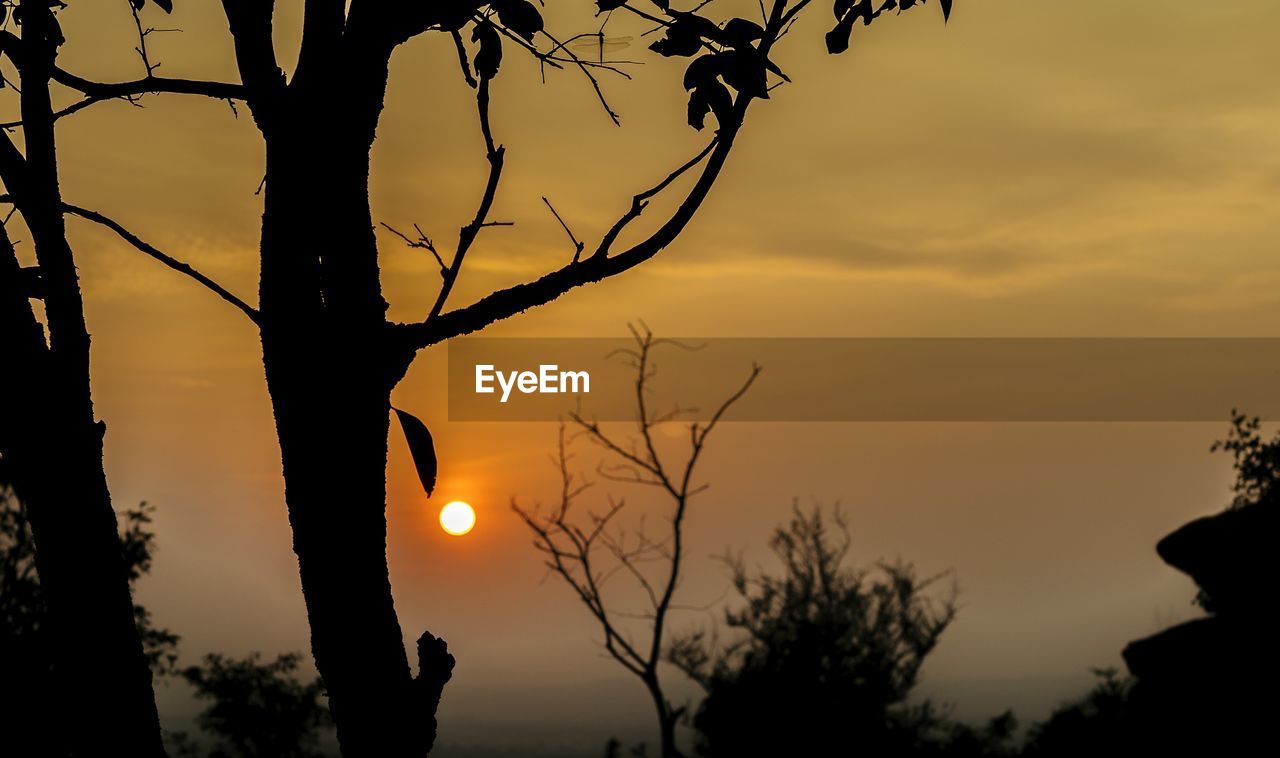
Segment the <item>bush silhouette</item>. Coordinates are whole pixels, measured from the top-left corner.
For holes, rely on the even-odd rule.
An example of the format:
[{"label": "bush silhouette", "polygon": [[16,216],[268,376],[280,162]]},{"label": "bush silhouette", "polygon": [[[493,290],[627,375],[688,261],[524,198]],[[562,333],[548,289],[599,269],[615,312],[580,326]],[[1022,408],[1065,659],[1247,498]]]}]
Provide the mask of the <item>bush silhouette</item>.
[{"label": "bush silhouette", "polygon": [[322,754],[317,749],[322,733],[331,723],[322,684],[318,678],[305,684],[295,676],[302,656],[297,653],[284,654],[269,662],[263,662],[257,652],[240,659],[214,654],[205,655],[203,665],[185,668],[180,675],[195,688],[197,697],[212,702],[198,717],[200,728],[215,739],[215,747],[210,758],[316,758]]},{"label": "bush silhouette", "polygon": [[848,531],[836,511],[833,531],[819,509],[806,513],[797,508],[790,522],[777,530],[769,545],[782,563],[782,574],[749,574],[740,559],[730,561],[734,586],[745,605],[726,613],[725,624],[736,638],[723,646],[704,631],[678,640],[669,653],[670,660],[704,686],[707,695],[691,721],[699,734],[698,751],[708,756],[775,755],[827,755],[845,752],[831,748],[846,743],[869,755],[893,755],[916,751],[929,731],[942,724],[930,705],[910,707],[905,702],[918,682],[920,667],[956,614],[954,589],[935,598],[929,591],[945,574],[921,579],[909,563],[884,563],[858,570],[845,565],[849,546]]}]

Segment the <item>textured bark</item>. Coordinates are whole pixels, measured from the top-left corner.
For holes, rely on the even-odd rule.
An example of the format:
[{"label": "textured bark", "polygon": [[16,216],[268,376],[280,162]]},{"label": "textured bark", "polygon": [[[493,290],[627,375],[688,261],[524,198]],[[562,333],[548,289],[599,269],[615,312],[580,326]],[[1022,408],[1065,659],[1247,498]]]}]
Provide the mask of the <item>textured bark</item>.
[{"label": "textured bark", "polygon": [[6,362],[4,386],[0,386],[0,443],[16,489],[29,509],[60,707],[75,718],[75,726],[48,736],[50,744],[65,743],[76,756],[120,755],[163,756],[150,672],[135,625],[127,575],[102,462],[103,425],[95,419],[90,391],[89,360],[90,343],[76,271],[63,224],[48,81],[56,46],[50,42],[48,4],[24,2],[20,75],[25,157],[6,136],[0,147],[0,173],[31,234],[39,267],[39,293],[44,301],[48,335],[47,344],[29,305],[31,275],[19,276],[19,286],[12,286],[16,259],[6,237],[0,274],[10,286],[0,287],[0,343]]},{"label": "textured bark", "polygon": [[[413,677],[393,602],[386,558],[385,477],[391,389],[402,374],[386,352],[385,302],[379,285],[376,248],[368,202],[368,177],[372,122],[339,117],[339,126],[315,126],[333,118],[328,103],[313,108],[305,86],[295,84],[267,133],[267,180],[262,235],[261,324],[264,365],[281,447],[286,499],[310,625],[313,655],[327,690],[343,753],[347,756],[424,756],[435,739],[435,708],[453,665],[442,643],[426,634],[419,643],[423,676]],[[385,86],[385,68],[373,72],[374,87]]]}]

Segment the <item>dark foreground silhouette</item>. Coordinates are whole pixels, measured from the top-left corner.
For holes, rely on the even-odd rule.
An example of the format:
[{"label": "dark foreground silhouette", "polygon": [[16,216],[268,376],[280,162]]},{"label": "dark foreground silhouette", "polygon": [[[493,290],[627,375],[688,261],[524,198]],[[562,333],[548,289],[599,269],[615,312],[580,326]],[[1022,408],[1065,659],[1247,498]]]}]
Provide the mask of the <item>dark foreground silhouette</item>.
[{"label": "dark foreground silhouette", "polygon": [[[911,697],[922,664],[950,622],[955,607],[949,594],[936,595],[906,564],[855,569],[844,565],[846,542],[819,514],[797,511],[771,542],[782,564],[781,573],[750,573],[735,565],[732,578],[741,600],[726,616],[727,631],[744,633],[740,641],[695,635],[678,641],[668,658],[705,685],[707,695],[689,717],[700,756],[775,755],[999,757],[1138,756],[1165,754],[1250,755],[1270,740],[1278,655],[1261,608],[1273,576],[1270,558],[1280,497],[1280,437],[1262,440],[1257,421],[1235,416],[1231,435],[1217,446],[1235,455],[1236,496],[1227,511],[1190,522],[1157,543],[1159,557],[1194,579],[1205,615],[1129,644],[1122,653],[1132,676],[1102,670],[1096,688],[1032,727],[1021,745],[1015,744],[1016,721],[1006,712],[978,728],[956,723],[937,705]],[[201,666],[177,669],[177,636],[155,625],[144,607],[135,611],[151,665],[159,674],[182,677],[209,703],[198,722],[205,736],[169,735],[173,756],[308,758],[321,755],[321,736],[331,727],[323,684],[297,678],[300,657],[291,654],[269,661],[207,656]],[[30,529],[22,503],[0,484],[0,754],[25,758],[68,755],[54,692],[40,584],[35,574]],[[149,508],[125,513],[121,542],[132,581],[150,571],[154,547]],[[645,755],[644,747],[626,748],[613,740],[605,755]]]}]

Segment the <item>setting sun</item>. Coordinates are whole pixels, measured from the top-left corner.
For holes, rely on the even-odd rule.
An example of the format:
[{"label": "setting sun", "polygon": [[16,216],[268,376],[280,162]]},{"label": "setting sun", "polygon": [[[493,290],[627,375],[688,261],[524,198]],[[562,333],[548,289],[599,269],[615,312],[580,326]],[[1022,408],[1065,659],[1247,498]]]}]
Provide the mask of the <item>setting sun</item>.
[{"label": "setting sun", "polygon": [[468,503],[461,501],[452,501],[444,506],[440,512],[439,519],[441,526],[446,533],[455,536],[465,535],[473,529],[476,519],[475,511]]}]

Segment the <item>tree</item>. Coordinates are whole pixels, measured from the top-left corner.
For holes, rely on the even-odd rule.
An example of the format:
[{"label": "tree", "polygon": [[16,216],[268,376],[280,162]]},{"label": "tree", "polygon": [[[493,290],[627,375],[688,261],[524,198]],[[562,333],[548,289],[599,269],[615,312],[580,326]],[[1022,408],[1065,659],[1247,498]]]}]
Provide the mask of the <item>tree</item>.
[{"label": "tree", "polygon": [[908,707],[906,700],[916,685],[922,664],[956,615],[955,591],[937,598],[927,592],[943,575],[921,579],[909,563],[880,564],[869,570],[844,566],[850,543],[848,531],[836,510],[837,535],[831,534],[819,508],[807,514],[796,507],[790,522],[776,531],[770,544],[784,571],[778,575],[749,573],[740,557],[729,557],[734,588],[745,604],[725,614],[725,624],[735,637],[721,646],[715,632],[697,631],[674,642],[668,658],[702,686],[707,693],[692,720],[701,737],[699,749],[708,756],[832,754],[833,746],[847,745],[869,755],[907,755],[919,749],[925,731],[937,728],[939,721],[930,707]]},{"label": "tree", "polygon": [[[36,266],[22,268],[9,233],[10,213],[0,231],[0,354],[6,369],[0,373],[0,453],[29,516],[48,632],[47,651],[63,697],[77,704],[78,728],[48,733],[49,742],[68,740],[75,755],[98,755],[104,750],[145,757],[163,754],[151,676],[129,591],[129,581],[102,461],[105,425],[95,417],[90,387],[90,341],[73,254],[66,237],[49,82],[59,75],[54,61],[63,38],[50,0],[5,0],[0,3],[0,55],[16,68],[22,135],[21,150],[6,128],[0,135],[0,177],[6,193],[0,199],[11,204],[32,239]],[[110,685],[112,698],[94,696]],[[32,302],[42,304],[43,325]]]},{"label": "tree", "polygon": [[[61,661],[55,654],[46,621],[48,617],[47,598],[36,570],[36,547],[33,541],[28,509],[5,482],[4,472],[0,470],[0,669],[6,673],[0,684],[0,728],[9,754],[38,758],[71,755],[80,743],[68,738],[70,731],[61,724],[63,714],[58,712],[59,694],[56,670]],[[131,585],[150,571],[155,541],[149,527],[154,509],[145,503],[124,513],[125,526],[120,535],[123,562]],[[155,626],[147,609],[140,605],[132,606],[146,659],[155,673],[172,673],[176,662],[178,637],[167,629]],[[95,701],[85,707],[98,707]]]},{"label": "tree", "polygon": [[[572,425],[584,436],[601,447],[612,461],[598,468],[601,476],[612,481],[656,487],[668,504],[663,532],[654,538],[642,528],[630,529],[618,525],[616,517],[622,512],[626,501],[610,499],[608,507],[601,512],[578,513],[573,503],[590,484],[571,472],[564,425],[560,429],[558,459],[562,487],[559,505],[546,515],[511,504],[534,536],[534,547],[544,555],[548,569],[566,583],[592,615],[604,636],[604,648],[613,659],[642,682],[654,704],[659,725],[661,758],[679,758],[674,729],[686,710],[673,704],[664,692],[658,668],[665,656],[667,628],[687,549],[684,543],[684,527],[691,498],[707,488],[695,483],[693,476],[709,436],[727,411],[751,388],[761,369],[755,365],[744,383],[717,408],[706,423],[692,422],[689,426],[689,452],[683,462],[673,466],[661,456],[655,434],[660,425],[677,421],[679,411],[656,414],[647,406],[653,372],[652,352],[655,347],[680,344],[656,338],[647,330],[633,333],[636,349],[624,351],[635,367],[636,423],[638,438],[628,443],[615,440],[596,423],[572,414]],[[648,599],[645,609],[631,614],[620,614],[605,585],[618,574],[628,575]],[[626,616],[642,618],[647,641],[636,642],[619,618]]]},{"label": "tree", "polygon": [[[385,473],[391,394],[420,350],[554,300],[574,288],[621,274],[669,247],[693,218],[722,172],[749,108],[787,78],[771,55],[811,0],[776,0],[760,5],[760,19],[704,16],[705,4],[681,11],[666,0],[597,0],[599,12],[622,14],[663,31],[651,48],[662,56],[692,58],[684,77],[690,125],[703,130],[714,117],[716,132],[698,153],[641,192],[593,247],[574,239],[574,255],[563,267],[453,309],[446,306],[477,236],[488,226],[507,157],[489,117],[490,83],[500,70],[503,48],[534,56],[546,69],[571,69],[583,74],[612,120],[617,121],[597,77],[622,72],[614,62],[583,60],[545,27],[538,7],[526,0],[452,0],[428,3],[380,2],[376,0],[306,0],[297,66],[289,77],[277,64],[272,31],[274,1],[223,0],[239,73],[238,84],[158,77],[146,51],[146,30],[138,23],[144,77],[130,82],[100,82],[64,71],[48,56],[51,78],[84,96],[57,116],[68,115],[106,100],[162,91],[244,101],[266,145],[258,305],[256,309],[194,270],[161,253],[103,214],[75,209],[78,214],[107,226],[142,251],[199,282],[239,309],[258,327],[283,462],[285,496],[312,634],[312,653],[327,686],[340,742],[346,755],[421,756],[434,744],[436,706],[454,664],[443,641],[425,632],[418,640],[418,674],[412,674],[394,607],[386,562]],[[425,234],[413,242],[437,256],[442,284],[422,321],[395,324],[387,319],[368,192],[370,152],[382,112],[390,59],[400,45],[423,34],[447,39],[457,48],[462,77],[476,89],[477,125],[484,139],[488,176],[474,217],[459,230],[457,245],[446,257]],[[925,0],[838,0],[826,45],[832,53],[846,49],[853,26],[922,4]],[[631,231],[652,200],[679,185],[680,178],[690,180],[684,195],[647,233]],[[163,11],[171,10],[170,0],[152,0]],[[128,0],[135,14],[146,0]],[[640,239],[624,247],[624,232]],[[952,0],[938,0],[946,17]]]},{"label": "tree", "polygon": [[1028,758],[1066,758],[1083,755],[1130,755],[1143,753],[1143,743],[1137,737],[1137,722],[1130,699],[1134,680],[1120,676],[1115,669],[1097,669],[1093,671],[1099,679],[1093,689],[1082,698],[1058,707],[1045,721],[1033,726],[1022,754]]},{"label": "tree", "polygon": [[323,700],[324,688],[319,679],[306,683],[299,681],[295,673],[302,659],[299,653],[284,654],[269,662],[262,662],[257,652],[240,659],[230,658],[215,653],[204,656],[202,665],[184,668],[180,676],[195,688],[197,698],[212,701],[198,717],[200,728],[216,738],[212,758],[315,758],[320,755],[317,749],[322,730],[330,724],[329,712]]}]

